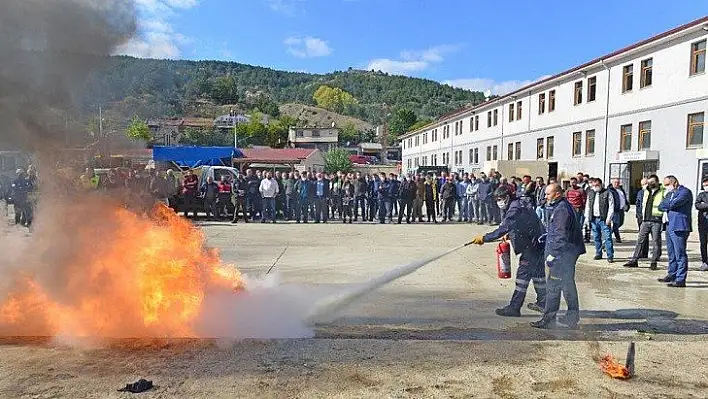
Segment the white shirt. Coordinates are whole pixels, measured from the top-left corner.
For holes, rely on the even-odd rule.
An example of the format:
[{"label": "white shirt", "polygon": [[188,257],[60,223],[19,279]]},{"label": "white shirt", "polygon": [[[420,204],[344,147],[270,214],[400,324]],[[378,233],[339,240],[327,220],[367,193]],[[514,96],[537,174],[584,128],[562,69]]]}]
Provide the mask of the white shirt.
[{"label": "white shirt", "polygon": [[279,192],[278,184],[275,179],[265,179],[261,181],[259,189],[261,196],[265,198],[272,198],[276,197]]}]

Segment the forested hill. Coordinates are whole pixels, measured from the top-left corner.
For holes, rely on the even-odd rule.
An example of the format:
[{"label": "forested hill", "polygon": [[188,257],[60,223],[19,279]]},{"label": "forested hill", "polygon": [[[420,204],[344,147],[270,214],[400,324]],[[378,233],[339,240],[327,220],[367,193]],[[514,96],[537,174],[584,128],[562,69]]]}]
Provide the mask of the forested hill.
[{"label": "forested hill", "polygon": [[430,80],[390,75],[382,73],[353,70],[332,73],[324,75],[281,71],[231,62],[215,61],[155,60],[118,56],[111,57],[105,68],[91,76],[85,91],[85,104],[104,104],[112,106],[122,113],[146,117],[210,114],[218,106],[227,104],[244,105],[243,109],[248,110],[248,105],[257,103],[260,111],[268,113],[268,109],[277,110],[277,106],[287,103],[296,103],[316,105],[312,95],[323,85],[344,90],[354,97],[354,103],[350,102],[335,111],[373,123],[379,123],[386,114],[384,103],[394,110],[407,109],[413,111],[419,120],[435,118],[464,106],[483,102],[484,94],[455,88]]}]

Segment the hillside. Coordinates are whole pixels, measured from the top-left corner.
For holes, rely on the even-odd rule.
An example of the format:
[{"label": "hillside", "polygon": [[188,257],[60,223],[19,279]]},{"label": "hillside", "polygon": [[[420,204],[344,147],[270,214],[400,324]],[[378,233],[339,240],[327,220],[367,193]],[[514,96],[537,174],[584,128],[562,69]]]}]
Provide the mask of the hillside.
[{"label": "hillside", "polygon": [[287,115],[297,120],[301,124],[305,126],[314,126],[325,127],[330,126],[334,122],[336,126],[341,127],[348,125],[352,125],[358,131],[366,132],[375,128],[372,124],[353,117],[348,116],[329,111],[325,109],[307,105],[290,103],[279,106],[281,115]]},{"label": "hillside", "polygon": [[454,88],[431,80],[389,75],[384,73],[351,70],[326,74],[313,74],[281,71],[231,62],[214,61],[157,60],[117,56],[109,59],[105,67],[91,76],[85,88],[81,106],[85,112],[98,104],[105,104],[114,107],[124,114],[144,117],[188,115],[208,116],[221,105],[231,104],[244,109],[257,108],[268,113],[277,112],[277,106],[290,103],[314,105],[313,95],[320,86],[325,85],[342,89],[349,93],[357,100],[357,104],[346,108],[341,112],[373,124],[379,123],[385,116],[383,104],[387,104],[394,110],[406,108],[415,112],[419,118],[434,118],[464,106],[481,102],[484,97],[482,93]]}]

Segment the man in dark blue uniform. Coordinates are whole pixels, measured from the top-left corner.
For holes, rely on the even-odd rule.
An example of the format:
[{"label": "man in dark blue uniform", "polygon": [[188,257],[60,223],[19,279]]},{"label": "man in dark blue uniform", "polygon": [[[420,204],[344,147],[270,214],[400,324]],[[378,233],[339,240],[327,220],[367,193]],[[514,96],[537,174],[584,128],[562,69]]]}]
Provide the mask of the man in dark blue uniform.
[{"label": "man in dark blue uniform", "polygon": [[559,317],[558,321],[570,328],[576,328],[579,321],[579,302],[575,278],[576,263],[579,256],[586,252],[583,240],[583,233],[574,209],[563,196],[563,189],[556,183],[547,185],[546,196],[547,234],[540,240],[545,243],[545,263],[549,270],[547,282],[548,293],[543,317],[538,321],[530,323],[532,327],[545,329],[554,328],[556,323],[556,315],[560,307],[561,293],[565,299],[568,308],[565,317]]},{"label": "man in dark blue uniform", "polygon": [[32,184],[22,169],[18,169],[16,173],[18,177],[12,182],[11,189],[11,195],[15,211],[15,224],[21,224],[28,227],[32,221],[30,198],[29,197],[33,189]]},{"label": "man in dark blue uniform", "polygon": [[476,236],[471,243],[481,245],[487,242],[491,242],[508,235],[516,254],[521,254],[516,277],[516,286],[509,305],[495,311],[497,315],[511,317],[521,317],[520,310],[524,302],[529,284],[533,282],[537,297],[537,302],[528,304],[529,309],[541,312],[545,306],[546,298],[546,291],[545,272],[543,258],[543,249],[538,240],[544,233],[543,227],[534,210],[529,207],[507,186],[501,186],[494,193],[496,204],[504,213],[504,217],[499,227],[495,230],[483,236]]}]

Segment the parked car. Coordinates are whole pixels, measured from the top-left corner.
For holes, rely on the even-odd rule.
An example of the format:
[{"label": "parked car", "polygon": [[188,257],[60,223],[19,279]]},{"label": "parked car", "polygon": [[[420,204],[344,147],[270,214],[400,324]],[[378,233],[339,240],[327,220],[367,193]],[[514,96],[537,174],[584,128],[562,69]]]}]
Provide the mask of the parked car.
[{"label": "parked car", "polygon": [[374,165],[379,164],[378,158],[374,156],[360,155],[350,155],[350,160],[355,164],[370,165]]}]

